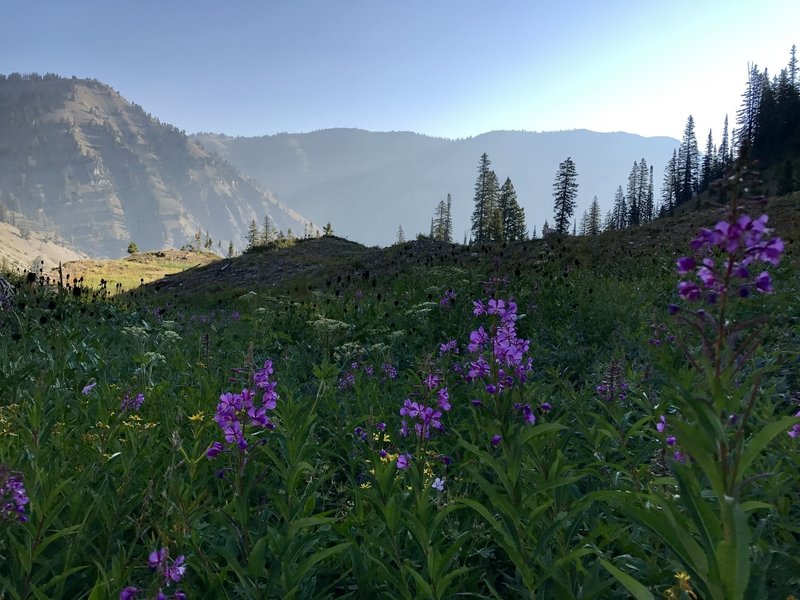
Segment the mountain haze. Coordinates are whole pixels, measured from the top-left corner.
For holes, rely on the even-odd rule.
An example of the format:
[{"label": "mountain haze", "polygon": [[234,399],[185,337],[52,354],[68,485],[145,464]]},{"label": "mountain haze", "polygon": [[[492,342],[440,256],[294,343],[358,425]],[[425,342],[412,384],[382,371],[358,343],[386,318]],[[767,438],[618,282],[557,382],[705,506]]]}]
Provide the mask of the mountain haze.
[{"label": "mountain haze", "polygon": [[625,133],[600,133],[583,130],[537,133],[498,130],[471,138],[453,140],[426,136],[408,132],[372,132],[356,129],[330,129],[300,134],[281,134],[259,137],[233,137],[208,133],[196,134],[194,138],[275,193],[277,197],[319,223],[332,222],[335,233],[366,244],[384,245],[394,243],[398,226],[402,226],[407,237],[428,232],[436,204],[450,193],[453,201],[454,237],[460,242],[469,230],[473,204],[473,189],[480,155],[487,152],[501,183],[510,176],[526,214],[528,227],[541,233],[543,221],[553,217],[552,186],[560,163],[570,156],[577,165],[579,187],[577,216],[578,220],[596,194],[603,210],[610,209],[617,186],[625,187],[633,162],[644,158],[653,167],[656,197],[663,177],[663,169],[679,142],[669,137],[646,137]]},{"label": "mountain haze", "polygon": [[142,249],[179,247],[193,240],[199,229],[213,240],[214,250],[227,252],[229,240],[240,250],[245,246],[248,224],[254,218],[261,224],[267,212],[276,227],[286,231],[291,228],[297,235],[318,229],[307,219],[276,200],[274,196],[240,174],[234,167],[203,149],[175,127],[159,121],[109,87],[95,80],[13,75],[0,77],[0,219],[24,230],[49,231],[78,250],[96,256],[121,256],[132,240]]}]

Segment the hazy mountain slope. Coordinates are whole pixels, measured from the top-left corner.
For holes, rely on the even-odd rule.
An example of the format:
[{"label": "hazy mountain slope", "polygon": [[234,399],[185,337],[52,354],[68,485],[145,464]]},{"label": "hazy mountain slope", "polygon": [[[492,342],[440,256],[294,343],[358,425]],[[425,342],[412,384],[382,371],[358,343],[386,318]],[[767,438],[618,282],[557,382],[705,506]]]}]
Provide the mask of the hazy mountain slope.
[{"label": "hazy mountain slope", "polygon": [[51,229],[81,250],[95,256],[120,256],[132,240],[142,249],[178,247],[190,241],[198,230],[207,231],[225,252],[230,241],[242,249],[250,220],[262,221],[266,211],[280,229],[302,233],[310,223],[243,176],[235,168],[206,151],[174,127],[163,124],[104,84],[93,80],[51,79],[0,79],[0,219],[32,230]]},{"label": "hazy mountain slope", "polygon": [[37,272],[41,269],[46,271],[62,262],[73,261],[83,259],[85,255],[36,232],[30,231],[21,231],[16,227],[9,224],[0,222],[0,274],[6,271],[11,272],[25,272],[32,269]]},{"label": "hazy mountain slope", "polygon": [[473,203],[473,190],[480,154],[487,152],[501,183],[510,176],[527,215],[529,230],[535,225],[540,233],[544,219],[552,220],[552,187],[559,163],[571,156],[577,166],[579,187],[578,219],[596,194],[604,211],[611,207],[617,185],[625,187],[632,164],[644,157],[654,168],[655,191],[657,196],[663,176],[663,168],[679,141],[664,137],[647,138],[625,133],[597,133],[584,130],[538,133],[501,131],[459,140],[434,138],[406,132],[376,133],[353,129],[332,129],[303,134],[287,134],[250,138],[205,134],[195,136],[200,142],[273,191],[280,198],[320,223],[331,221],[336,233],[367,244],[388,244],[394,241],[398,225],[402,225],[407,236],[428,232],[435,205],[450,192],[453,202],[454,234],[459,242],[469,229]]}]

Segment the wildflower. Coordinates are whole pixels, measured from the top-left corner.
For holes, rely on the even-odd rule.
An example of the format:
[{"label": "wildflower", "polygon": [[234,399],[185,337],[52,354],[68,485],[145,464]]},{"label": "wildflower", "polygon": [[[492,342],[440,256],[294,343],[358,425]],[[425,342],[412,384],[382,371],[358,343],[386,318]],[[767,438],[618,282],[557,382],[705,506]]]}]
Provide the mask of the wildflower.
[{"label": "wildflower", "polygon": [[544,402],[540,404],[540,409],[544,412],[549,412],[552,408],[551,404],[548,402]]},{"label": "wildflower", "polygon": [[190,416],[189,415],[189,420],[193,422],[202,422],[204,419],[205,414],[201,411],[200,411],[195,414]]},{"label": "wildflower", "polygon": [[180,582],[186,571],[185,556],[183,555],[178,556],[170,565],[169,561],[169,553],[167,547],[162,547],[161,549],[151,552],[148,557],[148,565],[150,569],[155,571],[164,577],[164,583],[167,585]]},{"label": "wildflower", "polygon": [[444,490],[445,480],[441,478],[437,477],[433,482],[431,487],[436,490],[440,492]]},{"label": "wildflower", "polygon": [[458,353],[458,349],[457,340],[451,338],[448,342],[440,344],[439,348],[440,354],[450,353],[450,352],[454,353]]},{"label": "wildflower", "polygon": [[96,387],[97,383],[95,382],[90,382],[90,383],[83,387],[82,392],[83,395],[89,395],[94,388]]},{"label": "wildflower", "polygon": [[667,424],[666,423],[666,417],[663,415],[661,415],[656,425],[656,428],[659,433],[663,433],[666,429]]},{"label": "wildflower", "polygon": [[384,363],[381,367],[381,369],[387,377],[391,380],[396,379],[398,374],[397,370],[394,366],[389,363]]},{"label": "wildflower", "polygon": [[409,454],[402,454],[397,457],[396,465],[398,470],[404,470],[408,468],[413,457]]},{"label": "wildflower", "polygon": [[212,459],[224,451],[224,447],[219,441],[214,441],[207,450],[205,454],[207,458]]},{"label": "wildflower", "polygon": [[129,390],[128,392],[127,390],[121,402],[120,408],[120,412],[137,411],[140,409],[144,402],[145,398],[143,393],[139,393],[134,399],[131,398]]},{"label": "wildflower", "polygon": [[28,520],[25,510],[25,505],[30,502],[25,489],[23,479],[21,475],[13,472],[5,465],[0,465],[0,521],[5,521],[16,520],[20,522],[25,522]]},{"label": "wildflower", "polygon": [[491,441],[492,446],[496,447],[502,442],[502,438],[503,437],[498,434],[496,434],[492,436]]},{"label": "wildflower", "polygon": [[139,589],[133,586],[126,586],[120,593],[119,600],[129,600],[135,596],[139,593]]}]

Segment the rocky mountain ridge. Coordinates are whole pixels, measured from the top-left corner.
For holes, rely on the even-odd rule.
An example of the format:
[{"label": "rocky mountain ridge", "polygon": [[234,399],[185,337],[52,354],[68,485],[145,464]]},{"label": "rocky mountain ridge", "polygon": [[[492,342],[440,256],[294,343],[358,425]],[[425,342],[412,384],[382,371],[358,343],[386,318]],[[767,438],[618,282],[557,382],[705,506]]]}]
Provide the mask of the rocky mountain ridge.
[{"label": "rocky mountain ridge", "polygon": [[231,241],[237,249],[245,248],[248,225],[254,219],[261,224],[268,213],[276,228],[296,234],[316,234],[318,227],[253,181],[241,175],[233,166],[202,148],[175,127],[161,122],[108,86],[91,79],[0,75],[0,220],[23,229],[50,230],[80,251],[95,256],[122,256],[131,240],[143,249],[177,248],[191,241],[198,232],[212,240],[214,250],[225,253]]}]

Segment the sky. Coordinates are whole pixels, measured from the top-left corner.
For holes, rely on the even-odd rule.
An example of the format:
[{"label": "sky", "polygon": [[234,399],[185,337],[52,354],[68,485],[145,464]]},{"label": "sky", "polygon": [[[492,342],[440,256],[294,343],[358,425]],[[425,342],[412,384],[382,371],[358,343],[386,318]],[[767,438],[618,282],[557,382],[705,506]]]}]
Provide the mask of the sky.
[{"label": "sky", "polygon": [[701,151],[710,128],[718,141],[726,113],[733,126],[751,62],[776,74],[788,63],[791,46],[800,42],[800,0],[682,0],[655,2],[608,0],[481,0],[4,0],[0,18],[0,73],[34,72],[97,78],[160,119],[190,133],[202,131],[247,136],[310,131],[333,127],[356,127],[376,131],[408,131],[449,138],[463,138],[494,130],[554,131],[579,128],[681,138],[689,115],[693,116]]}]

